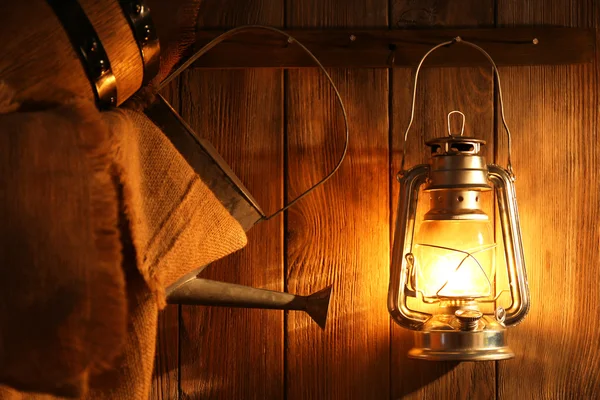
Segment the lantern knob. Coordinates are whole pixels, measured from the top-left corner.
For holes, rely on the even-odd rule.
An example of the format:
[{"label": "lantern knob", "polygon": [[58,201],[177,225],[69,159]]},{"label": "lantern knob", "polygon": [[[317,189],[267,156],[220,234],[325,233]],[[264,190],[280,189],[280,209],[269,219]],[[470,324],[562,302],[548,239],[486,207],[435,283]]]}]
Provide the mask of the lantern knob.
[{"label": "lantern knob", "polygon": [[479,319],[483,318],[483,313],[479,311],[475,310],[466,310],[458,310],[455,312],[455,316],[460,323],[460,329],[464,331],[471,331],[476,329],[478,324]]}]

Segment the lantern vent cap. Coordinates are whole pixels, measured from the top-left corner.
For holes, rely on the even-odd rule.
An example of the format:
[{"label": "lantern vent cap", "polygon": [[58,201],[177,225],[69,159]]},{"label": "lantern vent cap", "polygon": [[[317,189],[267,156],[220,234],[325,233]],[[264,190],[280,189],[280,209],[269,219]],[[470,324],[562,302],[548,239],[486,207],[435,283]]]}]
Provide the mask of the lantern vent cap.
[{"label": "lantern vent cap", "polygon": [[427,141],[426,144],[431,147],[430,170],[425,191],[456,189],[486,191],[491,189],[488,180],[488,173],[486,161],[481,152],[481,148],[485,144],[485,140],[472,137],[456,136],[447,136]]},{"label": "lantern vent cap", "polygon": [[446,136],[444,137],[437,138],[427,141],[425,144],[431,148],[431,153],[432,157],[441,156],[448,156],[457,155],[462,156],[479,155],[483,146],[487,143],[484,140],[473,137],[457,136]]}]

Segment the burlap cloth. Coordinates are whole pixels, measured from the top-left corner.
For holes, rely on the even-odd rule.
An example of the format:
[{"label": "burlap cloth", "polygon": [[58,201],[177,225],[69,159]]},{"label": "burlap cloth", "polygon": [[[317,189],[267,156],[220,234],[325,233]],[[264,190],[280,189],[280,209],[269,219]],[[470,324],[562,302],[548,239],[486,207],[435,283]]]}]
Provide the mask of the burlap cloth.
[{"label": "burlap cloth", "polygon": [[0,399],[75,397],[94,399],[143,399],[149,396],[154,358],[158,311],[165,303],[164,288],[181,276],[239,249],[247,243],[244,231],[159,130],[140,113],[126,110],[98,113],[93,104],[81,101],[40,112],[16,112],[0,88],[0,292],[0,384]]}]

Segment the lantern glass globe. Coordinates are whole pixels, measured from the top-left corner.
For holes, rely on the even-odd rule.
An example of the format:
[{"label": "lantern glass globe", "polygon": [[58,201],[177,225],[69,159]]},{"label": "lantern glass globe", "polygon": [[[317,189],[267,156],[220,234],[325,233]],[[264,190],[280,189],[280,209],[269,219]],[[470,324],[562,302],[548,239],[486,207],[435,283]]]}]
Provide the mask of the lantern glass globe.
[{"label": "lantern glass globe", "polygon": [[486,297],[493,295],[495,247],[492,224],[487,220],[427,220],[422,222],[415,238],[415,245],[413,249],[415,271],[413,276],[415,288],[429,298],[466,299],[472,299]]}]

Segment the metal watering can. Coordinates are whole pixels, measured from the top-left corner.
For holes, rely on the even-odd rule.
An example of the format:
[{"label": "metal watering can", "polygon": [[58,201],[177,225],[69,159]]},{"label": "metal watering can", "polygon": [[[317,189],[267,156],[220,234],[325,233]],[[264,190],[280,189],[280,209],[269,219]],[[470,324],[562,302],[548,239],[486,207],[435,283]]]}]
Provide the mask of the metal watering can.
[{"label": "metal watering can", "polygon": [[[207,140],[200,139],[164,98],[159,95],[157,101],[145,111],[146,115],[158,126],[198,175],[210,188],[222,204],[239,223],[247,231],[266,217],[255,200],[226,163]],[[304,311],[323,329],[325,328],[332,287],[330,286],[308,296],[303,296],[199,278],[196,276],[207,266],[201,266],[166,289],[167,303],[174,304],[199,305]]]},{"label": "metal watering can", "polygon": [[[163,87],[192,64],[196,60],[219,43],[239,33],[249,30],[258,29],[270,31],[284,36],[289,44],[294,43],[304,51],[315,63],[327,79],[336,96],[345,122],[345,143],[343,152],[337,164],[329,174],[275,213],[267,217],[248,191],[226,163],[208,141],[200,139],[164,98],[159,95],[157,101],[144,112],[157,125],[224,206],[246,231],[259,222],[270,218],[285,210],[333,176],[343,161],[347,151],[349,134],[347,114],[339,91],[325,68],[307,48],[287,33],[269,26],[249,25],[231,29],[214,39],[199,50],[160,84],[159,89]],[[303,296],[198,278],[197,275],[207,266],[202,266],[195,271],[167,288],[167,302],[175,304],[220,306],[304,311],[323,329],[325,328],[332,287],[330,286],[308,296]]]}]

